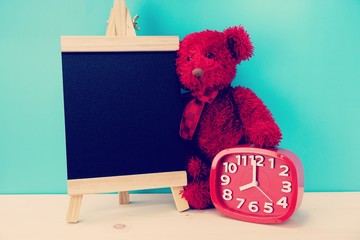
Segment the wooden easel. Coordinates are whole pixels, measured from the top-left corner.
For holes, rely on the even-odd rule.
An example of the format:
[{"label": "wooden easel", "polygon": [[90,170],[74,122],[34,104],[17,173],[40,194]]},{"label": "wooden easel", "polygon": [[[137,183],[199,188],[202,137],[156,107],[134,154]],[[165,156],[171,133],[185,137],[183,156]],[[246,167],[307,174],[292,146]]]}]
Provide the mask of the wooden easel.
[{"label": "wooden easel", "polygon": [[[124,176],[95,179],[84,179],[68,181],[68,193],[70,197],[70,203],[68,209],[66,220],[70,223],[77,223],[83,196],[83,194],[104,192],[108,191],[119,190],[119,204],[129,204],[129,195],[128,190],[144,189],[159,188],[167,186],[170,186],[176,207],[179,212],[189,209],[188,202],[179,195],[183,189],[182,186],[186,185],[186,173],[182,172],[175,172],[173,173],[167,173],[140,175]],[[119,36],[120,37],[136,37],[135,26],[132,20],[124,0],[114,0],[114,6],[111,10],[106,32],[106,36],[113,37]]]}]

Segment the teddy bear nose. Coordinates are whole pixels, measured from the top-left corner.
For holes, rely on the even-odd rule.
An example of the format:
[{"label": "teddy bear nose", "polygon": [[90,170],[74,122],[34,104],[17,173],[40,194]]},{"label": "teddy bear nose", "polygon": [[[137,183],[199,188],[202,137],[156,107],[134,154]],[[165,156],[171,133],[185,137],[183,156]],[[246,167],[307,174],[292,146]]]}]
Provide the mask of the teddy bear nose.
[{"label": "teddy bear nose", "polygon": [[193,76],[197,78],[201,78],[204,74],[204,71],[200,68],[196,68],[192,70],[192,72]]}]

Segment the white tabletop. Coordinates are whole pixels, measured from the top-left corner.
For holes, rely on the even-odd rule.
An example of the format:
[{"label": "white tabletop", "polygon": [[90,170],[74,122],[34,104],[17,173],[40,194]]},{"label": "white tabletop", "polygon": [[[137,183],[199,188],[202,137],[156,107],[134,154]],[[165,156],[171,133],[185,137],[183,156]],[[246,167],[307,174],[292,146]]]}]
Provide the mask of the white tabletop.
[{"label": "white tabletop", "polygon": [[68,224],[65,220],[69,199],[68,195],[0,195],[0,240],[27,239],[88,239],[104,240],[119,239],[166,239],[170,240],[179,239],[183,240],[212,239],[216,240],[239,239],[279,239],[294,240],[298,239],[311,240],[329,239],[360,240],[360,192],[351,193],[305,193],[301,208],[285,223],[274,225],[266,225],[243,222],[225,217],[214,209],[202,211],[198,210],[189,210],[181,213],[177,212],[171,195],[167,194],[130,194],[130,205],[118,205],[117,195],[111,194],[84,195],[78,224]]}]

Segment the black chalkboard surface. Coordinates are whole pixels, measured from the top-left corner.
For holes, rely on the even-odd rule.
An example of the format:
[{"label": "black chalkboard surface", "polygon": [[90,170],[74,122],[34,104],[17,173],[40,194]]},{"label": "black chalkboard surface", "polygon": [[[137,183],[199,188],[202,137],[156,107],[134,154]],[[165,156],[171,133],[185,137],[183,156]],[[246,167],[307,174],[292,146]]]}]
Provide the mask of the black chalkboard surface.
[{"label": "black chalkboard surface", "polygon": [[70,52],[62,53],[66,135],[68,179],[90,178],[149,173],[164,172],[184,170],[184,153],[181,139],[178,133],[182,110],[179,84],[175,70],[175,62],[176,52],[165,52]]},{"label": "black chalkboard surface", "polygon": [[[63,80],[67,159],[68,180],[81,179],[179,171],[185,171],[183,143],[178,133],[182,110],[180,87],[175,69],[176,51],[167,49],[160,51],[152,39],[141,40],[139,44],[132,45],[135,41],[130,38],[85,38],[63,39],[62,54]],[[84,42],[88,42],[89,48],[83,50]],[[145,41],[150,46],[143,46]]]}]

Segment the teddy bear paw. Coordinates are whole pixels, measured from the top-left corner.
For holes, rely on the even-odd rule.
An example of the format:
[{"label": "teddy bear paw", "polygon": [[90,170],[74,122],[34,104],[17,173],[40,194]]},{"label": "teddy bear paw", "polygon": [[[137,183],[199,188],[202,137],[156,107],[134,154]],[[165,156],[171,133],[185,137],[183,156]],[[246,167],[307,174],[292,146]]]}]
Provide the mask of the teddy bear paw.
[{"label": "teddy bear paw", "polygon": [[195,156],[194,156],[190,158],[187,167],[187,172],[189,176],[193,179],[195,179],[200,180],[208,177],[209,175],[209,167],[205,164],[203,163],[201,159]]},{"label": "teddy bear paw", "polygon": [[249,139],[251,144],[253,144],[258,147],[273,147],[277,146],[280,142],[282,137],[281,132],[278,126],[273,122],[259,122],[261,121],[255,123],[251,129],[249,129]]},{"label": "teddy bear paw", "polygon": [[190,183],[185,187],[183,193],[182,191],[182,196],[186,199],[191,207],[195,209],[204,209],[208,208],[211,204],[211,200],[209,190],[209,184],[206,182],[201,182],[197,183]]}]

